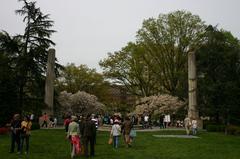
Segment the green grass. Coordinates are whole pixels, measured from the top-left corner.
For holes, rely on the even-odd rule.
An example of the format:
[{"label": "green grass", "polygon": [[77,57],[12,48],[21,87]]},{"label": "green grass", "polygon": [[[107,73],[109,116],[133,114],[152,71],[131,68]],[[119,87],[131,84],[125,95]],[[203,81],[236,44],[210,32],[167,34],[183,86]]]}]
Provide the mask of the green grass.
[{"label": "green grass", "polygon": [[[100,159],[240,159],[240,137],[232,136],[226,136],[220,133],[214,133],[200,132],[199,139],[168,138],[156,138],[151,135],[170,134],[184,134],[184,131],[160,131],[158,132],[138,132],[132,148],[126,148],[124,145],[121,136],[120,143],[120,147],[116,150],[112,148],[112,146],[107,144],[109,133],[107,132],[98,132],[96,150],[96,156],[93,158]],[[30,152],[29,159],[70,159],[70,147],[69,143],[65,138],[64,130],[37,130],[32,132],[30,140]],[[0,159],[15,159],[20,157],[16,153],[12,154],[8,153],[10,145],[10,139],[8,135],[0,135]],[[23,154],[21,158],[26,158]],[[84,158],[80,156],[79,158]]]}]

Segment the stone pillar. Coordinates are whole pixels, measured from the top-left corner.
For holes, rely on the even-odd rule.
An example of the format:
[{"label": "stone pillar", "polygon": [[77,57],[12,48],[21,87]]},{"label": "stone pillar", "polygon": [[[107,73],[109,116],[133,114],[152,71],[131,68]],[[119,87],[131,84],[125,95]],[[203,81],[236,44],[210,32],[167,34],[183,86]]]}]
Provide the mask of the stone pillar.
[{"label": "stone pillar", "polygon": [[55,65],[55,49],[49,49],[48,53],[47,70],[45,86],[45,94],[44,101],[47,106],[43,113],[45,112],[49,115],[53,115],[54,111],[53,112],[54,100],[54,87],[55,73],[54,69]]},{"label": "stone pillar", "polygon": [[188,88],[189,100],[188,117],[191,119],[195,118],[198,122],[199,128],[202,128],[202,122],[199,117],[199,114],[197,106],[197,84],[196,67],[196,62],[195,53],[196,52],[192,51],[188,53]]}]

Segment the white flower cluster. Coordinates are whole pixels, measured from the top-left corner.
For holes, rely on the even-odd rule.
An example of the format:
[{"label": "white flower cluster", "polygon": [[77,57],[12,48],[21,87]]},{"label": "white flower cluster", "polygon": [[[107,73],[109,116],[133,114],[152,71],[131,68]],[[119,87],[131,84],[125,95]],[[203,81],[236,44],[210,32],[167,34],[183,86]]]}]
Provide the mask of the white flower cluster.
[{"label": "white flower cluster", "polygon": [[64,91],[62,92],[61,92],[58,100],[61,106],[61,112],[65,113],[78,114],[90,114],[94,113],[95,114],[99,113],[104,109],[104,105],[98,101],[97,97],[93,95],[87,93],[83,91],[78,91],[78,92],[74,94]]},{"label": "white flower cluster", "polygon": [[178,110],[179,108],[183,107],[186,103],[182,101],[176,97],[167,94],[163,94],[163,95],[156,96],[152,96],[141,98],[138,102],[136,106],[135,113],[138,114],[142,114],[145,112],[152,114],[159,114],[169,112],[174,112]]}]

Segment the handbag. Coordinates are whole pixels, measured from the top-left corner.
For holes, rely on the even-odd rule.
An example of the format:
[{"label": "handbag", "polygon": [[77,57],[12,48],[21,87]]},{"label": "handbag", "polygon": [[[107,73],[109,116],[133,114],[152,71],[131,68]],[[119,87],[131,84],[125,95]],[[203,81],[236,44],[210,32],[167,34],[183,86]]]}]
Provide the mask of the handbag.
[{"label": "handbag", "polygon": [[132,129],[131,129],[130,133],[130,137],[136,137],[136,130]]},{"label": "handbag", "polygon": [[112,137],[110,137],[108,141],[108,144],[111,145],[113,141]]}]

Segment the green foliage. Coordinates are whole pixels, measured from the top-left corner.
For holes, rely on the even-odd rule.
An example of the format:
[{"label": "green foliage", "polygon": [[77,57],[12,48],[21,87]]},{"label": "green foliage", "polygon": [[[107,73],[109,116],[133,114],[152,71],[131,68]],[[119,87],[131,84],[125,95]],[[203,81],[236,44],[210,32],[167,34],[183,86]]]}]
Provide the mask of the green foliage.
[{"label": "green foliage", "polygon": [[109,53],[107,58],[103,60],[99,63],[102,68],[103,68],[105,77],[109,78],[114,81],[114,83],[122,85],[124,85],[128,91],[132,94],[139,96],[148,96],[157,93],[158,88],[156,88],[156,84],[157,80],[153,75],[152,71],[146,64],[143,57],[144,51],[143,47],[140,45],[133,43],[127,43],[129,44],[125,47],[121,49],[123,50],[116,52],[114,52],[114,54]]},{"label": "green foliage", "polygon": [[240,135],[240,127],[238,126],[232,125],[228,125],[226,128],[226,133],[232,135]]},{"label": "green foliage", "polygon": [[198,95],[200,112],[203,116],[211,116],[216,123],[220,123],[224,124],[231,123],[235,124],[240,123],[239,118],[240,111],[239,107],[240,103],[240,81],[240,71],[239,67],[240,53],[240,46],[239,41],[235,38],[228,32],[209,26],[206,31],[205,36],[205,43],[201,46],[197,52],[197,65],[199,77],[198,82],[198,86],[199,91]]},{"label": "green foliage", "polygon": [[199,45],[202,40],[202,36],[205,29],[205,25],[197,15],[193,15],[189,12],[181,11],[176,11],[168,14],[160,14],[157,19],[152,18],[144,20],[142,28],[138,31],[137,36],[137,42],[143,45],[145,51],[144,56],[146,63],[152,70],[156,79],[158,79],[158,83],[162,89],[163,88],[165,92],[172,95],[176,95],[180,97],[186,97],[187,87],[187,56],[190,49],[195,48]]},{"label": "green foliage", "polygon": [[205,26],[199,17],[188,12],[182,11],[178,11],[167,14],[160,14],[158,18],[151,18],[144,21],[141,29],[137,33],[137,43],[130,43],[120,51],[109,54],[108,58],[100,62],[100,66],[104,69],[104,74],[108,77],[123,85],[133,94],[140,96],[146,96],[155,95],[159,93],[166,93],[183,98],[187,96],[187,56],[189,49],[197,46],[202,40],[202,35],[204,32]]},{"label": "green foliage", "polygon": [[206,130],[209,132],[225,132],[225,130],[226,126],[224,125],[206,125]]},{"label": "green foliage", "polygon": [[70,93],[75,93],[79,91],[84,91],[90,94],[92,94],[96,96],[102,101],[106,101],[108,96],[109,83],[105,81],[104,80],[103,76],[99,73],[97,73],[95,69],[91,69],[89,68],[85,65],[76,66],[73,64],[68,64],[60,74],[60,77],[57,79],[56,84],[58,93],[59,92],[66,91]]},{"label": "green foliage", "polygon": [[[25,0],[18,0],[23,3],[23,7],[15,12],[23,17],[23,21],[26,25],[24,35],[10,36],[7,32],[3,31],[0,35],[0,71],[1,75],[0,80],[0,107],[1,105],[0,120],[1,124],[7,121],[11,118],[13,113],[20,113],[23,111],[30,111],[35,114],[39,114],[39,109],[40,111],[43,105],[44,88],[46,68],[47,58],[47,50],[55,43],[50,40],[50,36],[56,31],[50,29],[53,25],[53,21],[49,19],[49,15],[46,15],[41,12],[40,8],[37,9],[36,2],[28,2]],[[56,71],[59,67],[59,64],[56,64]]]}]

